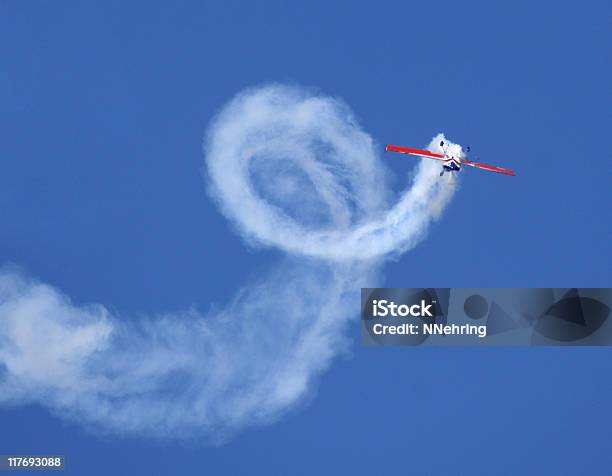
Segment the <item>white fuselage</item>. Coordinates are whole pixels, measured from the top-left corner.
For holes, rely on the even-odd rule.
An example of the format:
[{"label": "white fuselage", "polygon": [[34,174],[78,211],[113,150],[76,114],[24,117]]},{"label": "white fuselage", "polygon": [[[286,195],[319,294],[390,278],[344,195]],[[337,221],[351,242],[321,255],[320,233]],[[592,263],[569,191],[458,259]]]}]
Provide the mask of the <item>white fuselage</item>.
[{"label": "white fuselage", "polygon": [[461,160],[455,156],[451,156],[445,155],[444,163],[443,167],[447,170],[452,171],[457,171],[461,169]]}]

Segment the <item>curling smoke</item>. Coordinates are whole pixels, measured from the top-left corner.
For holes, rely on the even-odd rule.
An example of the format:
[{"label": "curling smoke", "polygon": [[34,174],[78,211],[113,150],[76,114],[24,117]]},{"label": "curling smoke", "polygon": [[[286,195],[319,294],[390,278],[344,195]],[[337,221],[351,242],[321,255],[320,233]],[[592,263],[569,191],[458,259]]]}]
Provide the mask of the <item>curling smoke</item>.
[{"label": "curling smoke", "polygon": [[[387,186],[381,163],[372,138],[360,129],[351,113],[343,103],[326,97],[313,96],[297,89],[275,86],[243,93],[233,100],[218,117],[210,131],[207,153],[207,164],[213,192],[226,216],[235,223],[243,234],[265,244],[278,247],[288,252],[333,260],[349,260],[379,258],[389,254],[400,254],[415,245],[431,220],[437,217],[453,195],[456,185],[450,173],[445,180],[438,180],[440,165],[422,160],[412,184],[393,208],[386,210]],[[262,180],[272,183],[273,200],[262,199],[252,180],[252,170],[262,170]],[[316,220],[297,220],[294,216],[297,210],[318,215]],[[304,187],[312,191],[308,196],[310,209],[300,209]],[[440,139],[448,142],[440,133],[429,145],[430,150],[439,151]],[[462,153],[460,146],[449,144],[457,156]]]},{"label": "curling smoke", "polygon": [[[99,430],[162,437],[198,437],[218,441],[247,426],[272,422],[311,393],[315,377],[325,370],[334,356],[348,347],[343,332],[345,322],[358,314],[360,287],[372,284],[384,259],[407,251],[423,237],[430,222],[439,216],[456,188],[453,178],[438,178],[439,166],[421,161],[410,185],[394,206],[389,207],[385,172],[371,137],[361,130],[347,106],[337,100],[308,93],[301,89],[276,85],[249,90],[235,97],[214,120],[204,146],[210,190],[223,212],[247,241],[283,249],[287,256],[268,277],[240,291],[224,311],[205,315],[192,311],[135,319],[122,319],[100,305],[77,307],[57,289],[40,283],[9,267],[0,272],[0,402],[6,404],[39,403],[62,415]],[[438,135],[428,147],[435,151],[443,136]]]}]

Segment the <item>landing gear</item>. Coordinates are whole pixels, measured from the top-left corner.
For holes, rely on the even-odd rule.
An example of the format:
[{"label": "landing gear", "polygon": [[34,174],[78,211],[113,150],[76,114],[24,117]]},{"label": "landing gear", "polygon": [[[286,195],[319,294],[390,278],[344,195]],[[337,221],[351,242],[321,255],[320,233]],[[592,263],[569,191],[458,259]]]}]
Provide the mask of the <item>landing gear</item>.
[{"label": "landing gear", "polygon": [[442,170],[439,175],[441,178],[444,174],[445,170],[443,167]]}]

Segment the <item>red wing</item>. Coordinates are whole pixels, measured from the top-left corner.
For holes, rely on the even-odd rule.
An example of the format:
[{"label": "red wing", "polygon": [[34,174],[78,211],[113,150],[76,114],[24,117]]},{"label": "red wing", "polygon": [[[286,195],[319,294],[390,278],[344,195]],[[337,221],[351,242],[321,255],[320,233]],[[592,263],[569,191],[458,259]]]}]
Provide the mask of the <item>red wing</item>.
[{"label": "red wing", "polygon": [[513,176],[517,175],[513,171],[501,168],[488,165],[470,161],[466,159],[461,160],[462,165],[465,165],[478,168],[485,170],[496,172]]},{"label": "red wing", "polygon": [[417,156],[439,160],[443,160],[445,159],[444,155],[439,154],[432,152],[428,150],[416,149],[401,147],[392,145],[388,145],[385,150],[390,151],[413,155]]}]

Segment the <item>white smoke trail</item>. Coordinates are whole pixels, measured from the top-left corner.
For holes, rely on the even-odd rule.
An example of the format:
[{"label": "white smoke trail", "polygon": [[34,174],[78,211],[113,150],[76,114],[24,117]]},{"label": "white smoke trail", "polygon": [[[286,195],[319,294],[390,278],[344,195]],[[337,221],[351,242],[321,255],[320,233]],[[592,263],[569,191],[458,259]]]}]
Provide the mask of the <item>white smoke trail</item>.
[{"label": "white smoke trail", "polygon": [[[235,223],[245,236],[289,252],[333,260],[348,260],[377,258],[391,253],[400,254],[415,245],[432,219],[437,217],[454,193],[455,183],[449,173],[445,180],[439,180],[440,165],[429,161],[421,161],[413,183],[391,210],[384,210],[387,187],[382,165],[370,136],[360,129],[347,107],[337,100],[308,94],[300,90],[279,86],[273,86],[240,94],[222,111],[210,131],[207,164],[213,192],[226,216]],[[252,181],[252,171],[262,168],[263,180],[270,180],[276,192],[283,191],[283,202],[280,207],[276,200],[262,200]],[[303,186],[314,190],[308,210],[318,214],[318,228],[297,220],[292,214],[301,209]],[[437,135],[430,144],[430,150],[438,151],[442,135]],[[292,181],[290,190],[286,191],[277,183],[282,179]],[[456,155],[461,155],[461,147],[450,143]]]},{"label": "white smoke trail", "polygon": [[[439,166],[421,162],[410,187],[393,207],[389,208],[385,172],[371,138],[360,129],[347,107],[337,100],[314,95],[297,88],[270,86],[242,92],[222,110],[211,126],[205,147],[211,193],[224,213],[248,241],[282,248],[289,256],[269,276],[240,291],[224,311],[205,315],[192,311],[129,320],[113,314],[101,305],[77,307],[64,294],[9,267],[0,271],[0,404],[38,403],[96,430],[164,437],[197,437],[220,441],[243,427],[271,422],[309,395],[316,376],[326,369],[333,357],[348,347],[342,334],[346,321],[359,313],[359,287],[374,284],[382,259],[406,251],[422,238],[430,221],[439,215],[455,191],[455,182],[438,178]],[[433,150],[442,136],[437,136],[430,145]]]}]

